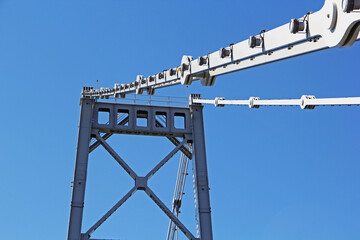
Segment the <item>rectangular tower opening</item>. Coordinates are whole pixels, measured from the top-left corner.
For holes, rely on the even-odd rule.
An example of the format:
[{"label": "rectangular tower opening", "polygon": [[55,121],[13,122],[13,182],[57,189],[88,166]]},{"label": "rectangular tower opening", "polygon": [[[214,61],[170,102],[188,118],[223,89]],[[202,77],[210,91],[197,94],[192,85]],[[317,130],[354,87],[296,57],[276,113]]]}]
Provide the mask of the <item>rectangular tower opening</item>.
[{"label": "rectangular tower opening", "polygon": [[147,127],[148,125],[148,112],[146,112],[148,111],[138,110],[136,114],[136,125],[139,127]]},{"label": "rectangular tower opening", "polygon": [[98,113],[98,124],[104,124],[108,125],[109,124],[110,110],[111,109],[105,108],[99,108]]},{"label": "rectangular tower opening", "polygon": [[174,127],[177,129],[185,129],[186,125],[185,124],[185,113],[175,113],[174,116]]},{"label": "rectangular tower opening", "polygon": [[167,126],[167,113],[165,112],[156,112],[155,117],[155,126],[159,128],[166,128]]},{"label": "rectangular tower opening", "polygon": [[128,126],[129,124],[129,110],[123,109],[119,109],[117,113],[117,124],[123,126]]}]

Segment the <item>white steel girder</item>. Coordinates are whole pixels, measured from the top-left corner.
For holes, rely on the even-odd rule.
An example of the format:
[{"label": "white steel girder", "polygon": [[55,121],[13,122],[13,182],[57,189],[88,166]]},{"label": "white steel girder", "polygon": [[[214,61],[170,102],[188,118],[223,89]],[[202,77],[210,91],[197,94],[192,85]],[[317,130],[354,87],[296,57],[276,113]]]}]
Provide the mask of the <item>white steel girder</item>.
[{"label": "white steel girder", "polygon": [[126,94],[133,93],[141,94],[146,89],[149,95],[153,95],[156,88],[162,88],[179,84],[183,84],[187,85],[196,80],[201,80],[202,84],[206,86],[212,86],[217,76],[258,66],[318,51],[335,47],[347,47],[352,45],[356,41],[360,40],[360,19],[359,0],[326,0],[323,8],[318,11],[313,13],[309,12],[302,17],[293,20],[289,23],[268,31],[261,31],[258,35],[252,36],[247,40],[222,48],[218,51],[206,54],[195,59],[191,56],[183,56],[180,66],[178,66],[147,77],[139,75],[134,82],[127,84],[115,84],[114,88],[103,88],[99,90],[94,90],[94,88],[85,88],[82,93],[83,97],[108,98],[111,96],[124,98]]}]

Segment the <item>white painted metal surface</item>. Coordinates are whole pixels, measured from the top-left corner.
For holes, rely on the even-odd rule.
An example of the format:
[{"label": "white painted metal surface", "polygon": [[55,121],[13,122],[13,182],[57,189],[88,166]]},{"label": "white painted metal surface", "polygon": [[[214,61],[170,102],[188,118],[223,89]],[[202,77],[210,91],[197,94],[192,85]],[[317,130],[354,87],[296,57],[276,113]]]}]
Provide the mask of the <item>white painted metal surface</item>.
[{"label": "white painted metal surface", "polygon": [[196,103],[201,104],[213,104],[217,106],[233,105],[248,106],[251,108],[257,108],[261,106],[299,106],[303,109],[312,109],[317,106],[333,106],[350,105],[348,106],[355,105],[360,105],[360,97],[336,98],[322,98],[316,99],[315,96],[304,95],[299,99],[286,99],[266,100],[262,100],[257,97],[252,97],[248,100],[226,100],[223,98],[215,98],[214,100],[206,99],[194,98],[190,98],[190,103],[192,104]]},{"label": "white painted metal surface", "polygon": [[[253,45],[247,40],[234,44],[195,59],[191,56],[183,56],[180,66],[146,77],[139,75],[134,82],[127,84],[115,84],[114,88],[110,88],[95,90],[93,88],[85,89],[82,94],[84,97],[105,98],[112,96],[124,98],[126,94],[133,93],[142,94],[145,90],[150,95],[154,94],[155,89],[181,84],[188,85],[197,80],[201,80],[202,84],[206,86],[212,86],[217,76],[258,66],[334,47],[345,47],[353,45],[355,41],[360,41],[360,14],[357,1],[353,4],[343,0],[326,0],[323,8],[314,13],[307,13],[302,17],[269,31],[261,31],[258,35],[249,37],[252,39],[257,39],[258,44]],[[301,27],[294,30],[294,22],[302,23]]]}]

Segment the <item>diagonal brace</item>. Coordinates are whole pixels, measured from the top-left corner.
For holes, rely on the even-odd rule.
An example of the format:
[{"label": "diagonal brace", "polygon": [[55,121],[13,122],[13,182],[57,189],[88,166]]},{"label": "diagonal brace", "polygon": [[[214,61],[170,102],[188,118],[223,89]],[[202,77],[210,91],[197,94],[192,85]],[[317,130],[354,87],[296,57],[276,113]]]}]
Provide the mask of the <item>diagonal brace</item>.
[{"label": "diagonal brace", "polygon": [[[96,138],[100,143],[109,153],[124,169],[135,181],[135,186],[121,199],[117,203],[98,221],[83,235],[86,238],[90,238],[90,235],[107,220],[111,215],[133,195],[138,189],[144,190],[149,197],[154,201],[171,220],[185,235],[189,240],[198,240],[166,206],[155,194],[147,185],[147,180],[150,178],[177,153],[180,149],[186,149],[185,145],[189,138],[185,137],[181,143],[175,138],[179,142],[173,150],[161,161],[144,177],[139,177],[126,163],[111,147],[100,135],[99,133],[96,133]],[[141,188],[138,188],[136,182],[142,179]]]},{"label": "diagonal brace", "polygon": [[[192,155],[191,151],[190,151],[184,146],[183,145],[180,149],[184,155],[185,154],[189,159],[192,159]],[[171,136],[167,136],[167,137],[171,143],[172,143],[176,146],[181,142],[175,137]]]},{"label": "diagonal brace", "polygon": [[96,135],[97,140],[99,140],[101,144],[109,153],[124,169],[134,180],[137,178],[137,175],[131,168],[110,146],[100,135],[98,132]]},{"label": "diagonal brace", "polygon": [[145,177],[145,178],[150,179],[161,167],[165,165],[165,163],[169,161],[169,159],[173,157],[179,150],[180,148],[184,146],[184,145],[187,141],[187,138],[183,138],[185,139],[175,147],[168,155],[153,168]]},{"label": "diagonal brace", "polygon": [[182,223],[170,210],[156,195],[149,187],[146,187],[145,191],[148,196],[157,204],[160,208],[176,225],[185,235],[189,240],[200,240],[194,236]]},{"label": "diagonal brace", "polygon": [[89,229],[84,235],[90,237],[91,234],[107,220],[114,212],[130,198],[137,190],[134,186],[129,192],[112,207],[106,214]]}]

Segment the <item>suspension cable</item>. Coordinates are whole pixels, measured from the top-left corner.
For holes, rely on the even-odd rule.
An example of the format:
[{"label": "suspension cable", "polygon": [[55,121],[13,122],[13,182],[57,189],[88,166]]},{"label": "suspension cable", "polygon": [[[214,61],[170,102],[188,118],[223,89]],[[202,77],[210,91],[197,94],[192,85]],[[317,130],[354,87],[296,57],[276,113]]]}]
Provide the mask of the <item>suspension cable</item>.
[{"label": "suspension cable", "polygon": [[226,105],[233,105],[248,106],[251,108],[258,108],[261,106],[299,106],[303,109],[313,109],[317,106],[337,106],[346,105],[350,106],[355,105],[360,105],[360,97],[333,98],[321,98],[317,99],[314,95],[304,95],[299,99],[284,99],[266,100],[262,100],[258,97],[251,97],[247,100],[224,100],[226,98],[218,97],[213,100],[209,99],[201,99],[201,96],[198,94],[191,95],[189,100],[191,104],[213,104],[217,107],[223,107]]}]

